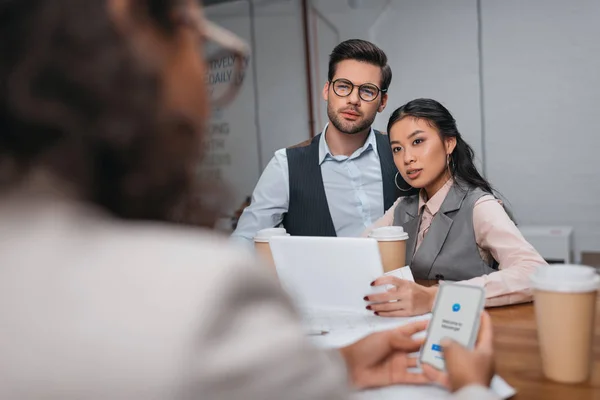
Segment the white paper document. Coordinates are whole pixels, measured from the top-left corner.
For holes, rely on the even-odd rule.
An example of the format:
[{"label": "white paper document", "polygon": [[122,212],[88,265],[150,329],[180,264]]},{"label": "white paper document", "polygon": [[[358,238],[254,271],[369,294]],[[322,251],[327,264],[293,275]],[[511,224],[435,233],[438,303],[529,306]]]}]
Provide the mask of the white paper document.
[{"label": "white paper document", "polygon": [[[350,344],[374,332],[395,328],[417,320],[430,319],[431,314],[407,318],[386,318],[377,316],[372,312],[365,309],[368,304],[363,297],[373,293],[386,291],[389,287],[374,287],[370,285],[373,280],[384,275],[377,243],[374,239],[359,238],[274,237],[269,241],[281,285],[288,293],[300,312],[304,328],[310,341],[318,347],[327,348],[336,348]],[[398,385],[393,387],[356,393],[354,400],[442,399],[449,397],[448,391],[442,388],[431,386]],[[508,398],[514,394],[514,390],[497,375],[492,383],[493,390],[503,398]],[[402,279],[414,281],[410,268],[406,267],[386,273]],[[425,331],[419,334],[425,337]]]},{"label": "white paper document", "polygon": [[385,275],[392,275],[397,277],[401,279],[408,280],[414,282],[414,278],[412,274],[412,272],[409,266],[404,266],[406,267],[401,268],[385,273]]},{"label": "white paper document", "polygon": [[377,243],[374,239],[359,238],[301,237],[294,236],[290,237],[274,237],[270,239],[270,246],[280,282],[282,286],[290,296],[299,309],[330,309],[355,311],[363,309],[366,305],[363,299],[365,295],[386,290],[382,287],[376,288],[369,286],[371,282],[383,275],[383,271]]}]

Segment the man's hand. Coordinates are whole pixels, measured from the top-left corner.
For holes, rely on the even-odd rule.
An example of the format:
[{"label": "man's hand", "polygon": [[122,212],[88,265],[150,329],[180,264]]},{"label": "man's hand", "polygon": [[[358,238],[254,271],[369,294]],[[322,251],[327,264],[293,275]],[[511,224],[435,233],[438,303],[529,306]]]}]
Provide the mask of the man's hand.
[{"label": "man's hand", "polygon": [[426,329],[428,321],[418,321],[396,329],[372,334],[351,345],[340,349],[341,353],[345,360],[352,384],[358,389],[386,386],[396,384],[409,384],[426,383],[430,381],[421,373],[408,372],[408,368],[417,367],[417,359],[408,354],[418,351],[423,343],[423,339],[413,340],[411,336]]},{"label": "man's hand", "polygon": [[375,280],[372,285],[377,286],[390,284],[395,287],[383,293],[367,295],[364,300],[372,303],[365,308],[373,311],[377,315],[385,317],[402,317],[420,315],[431,312],[438,287],[428,287],[422,286],[414,282],[387,275],[389,276],[383,276]]},{"label": "man's hand", "polygon": [[476,384],[488,387],[494,374],[493,341],[493,336],[491,320],[487,312],[482,312],[481,321],[478,339],[475,349],[471,351],[451,340],[442,340],[441,344],[443,351],[447,373],[438,370],[427,364],[423,364],[423,373],[431,380],[437,382],[448,388],[453,392],[469,385]]}]

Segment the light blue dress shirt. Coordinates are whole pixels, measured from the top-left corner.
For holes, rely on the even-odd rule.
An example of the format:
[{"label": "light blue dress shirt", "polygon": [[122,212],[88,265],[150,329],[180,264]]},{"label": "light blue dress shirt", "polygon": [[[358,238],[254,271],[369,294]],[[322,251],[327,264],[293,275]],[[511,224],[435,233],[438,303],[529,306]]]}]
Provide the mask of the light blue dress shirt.
[{"label": "light blue dress shirt", "polygon": [[[357,237],[369,226],[382,216],[384,212],[382,173],[375,134],[372,128],[364,145],[349,156],[340,155],[336,156],[332,155],[326,141],[327,124],[319,144],[319,159],[325,192],[330,212],[337,235],[341,237]],[[252,195],[251,205],[246,208],[240,218],[236,229],[231,238],[240,238],[251,242],[258,230],[280,226],[289,204],[289,184],[288,163],[286,149],[281,149],[276,151],[260,178]]]}]

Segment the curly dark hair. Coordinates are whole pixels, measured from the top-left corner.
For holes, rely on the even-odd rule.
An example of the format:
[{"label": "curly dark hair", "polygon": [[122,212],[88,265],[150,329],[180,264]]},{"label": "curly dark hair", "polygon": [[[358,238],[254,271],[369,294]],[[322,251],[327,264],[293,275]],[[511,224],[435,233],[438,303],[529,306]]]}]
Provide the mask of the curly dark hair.
[{"label": "curly dark hair", "polygon": [[[198,193],[195,187],[195,170],[200,159],[201,137],[194,133],[192,124],[180,116],[167,113],[161,106],[161,89],[158,72],[136,55],[126,37],[119,33],[109,14],[106,0],[0,0],[0,129],[0,190],[4,191],[14,187],[33,170],[40,168],[49,171],[75,188],[82,199],[100,206],[121,218],[169,220],[176,214],[182,215],[181,207],[197,200]],[[176,27],[171,18],[176,8],[184,5],[182,0],[132,0],[133,15],[146,23],[150,22],[166,35],[174,35]]]}]

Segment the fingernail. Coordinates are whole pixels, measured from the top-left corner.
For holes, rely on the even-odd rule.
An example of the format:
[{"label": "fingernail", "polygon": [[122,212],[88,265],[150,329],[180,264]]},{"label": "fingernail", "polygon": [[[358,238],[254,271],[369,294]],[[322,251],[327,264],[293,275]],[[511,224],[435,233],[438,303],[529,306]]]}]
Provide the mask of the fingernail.
[{"label": "fingernail", "polygon": [[372,286],[376,285],[375,284],[375,281],[374,281],[369,284]]},{"label": "fingernail", "polygon": [[366,306],[367,311],[368,310],[371,310],[372,309],[370,305],[368,306]]},{"label": "fingernail", "polygon": [[379,312],[374,312],[375,315],[379,316]]},{"label": "fingernail", "polygon": [[369,301],[368,296],[366,296],[362,299],[365,301]]}]

